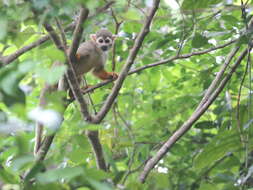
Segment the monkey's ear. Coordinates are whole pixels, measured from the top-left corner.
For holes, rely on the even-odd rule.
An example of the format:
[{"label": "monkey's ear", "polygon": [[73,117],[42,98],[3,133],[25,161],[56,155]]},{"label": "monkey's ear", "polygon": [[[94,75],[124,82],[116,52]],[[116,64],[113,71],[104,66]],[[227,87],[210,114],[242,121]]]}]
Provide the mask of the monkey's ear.
[{"label": "monkey's ear", "polygon": [[96,34],[91,34],[90,37],[92,41],[96,41]]},{"label": "monkey's ear", "polygon": [[118,36],[114,34],[112,36],[113,41],[114,40],[115,40]]}]

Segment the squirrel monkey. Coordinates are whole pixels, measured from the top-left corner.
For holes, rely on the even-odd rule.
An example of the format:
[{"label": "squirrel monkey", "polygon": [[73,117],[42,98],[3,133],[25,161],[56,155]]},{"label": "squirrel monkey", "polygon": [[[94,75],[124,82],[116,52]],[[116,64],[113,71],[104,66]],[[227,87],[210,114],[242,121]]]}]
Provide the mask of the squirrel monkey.
[{"label": "squirrel monkey", "polygon": [[[79,82],[82,80],[82,76],[90,71],[97,77],[102,80],[113,79],[117,79],[118,74],[114,72],[107,72],[104,68],[107,58],[108,51],[111,47],[116,37],[117,36],[112,34],[109,30],[105,29],[101,29],[95,33],[97,34],[91,34],[90,37],[91,39],[88,41],[80,44],[76,54],[76,61],[73,65],[77,78]],[[43,125],[38,123],[36,127],[35,138],[34,154],[36,155],[42,143]],[[40,99],[40,105],[45,105],[45,93],[50,88],[46,87],[42,92]],[[63,80],[60,80],[59,83],[63,82]],[[58,85],[63,85],[62,83]]]},{"label": "squirrel monkey", "polygon": [[76,54],[77,62],[78,63],[74,64],[74,69],[78,78],[82,77],[82,75],[90,71],[96,76],[102,80],[111,79],[115,79],[119,76],[116,73],[112,72],[107,72],[104,68],[105,63],[106,63],[108,51],[112,46],[113,42],[116,37],[116,35],[114,35],[109,31],[106,29],[101,29],[95,34],[91,34],[90,36],[91,40],[88,41],[81,44],[80,45],[78,49]]}]

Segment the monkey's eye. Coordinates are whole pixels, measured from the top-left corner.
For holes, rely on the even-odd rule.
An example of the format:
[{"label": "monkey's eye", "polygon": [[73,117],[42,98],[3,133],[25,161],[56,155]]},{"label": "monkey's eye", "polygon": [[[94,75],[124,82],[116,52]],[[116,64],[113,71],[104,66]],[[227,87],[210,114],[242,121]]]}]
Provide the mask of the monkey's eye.
[{"label": "monkey's eye", "polygon": [[107,39],[106,38],[105,43],[109,43],[110,41],[111,40]]},{"label": "monkey's eye", "polygon": [[103,39],[99,39],[98,43],[99,41],[99,43],[103,43]]}]

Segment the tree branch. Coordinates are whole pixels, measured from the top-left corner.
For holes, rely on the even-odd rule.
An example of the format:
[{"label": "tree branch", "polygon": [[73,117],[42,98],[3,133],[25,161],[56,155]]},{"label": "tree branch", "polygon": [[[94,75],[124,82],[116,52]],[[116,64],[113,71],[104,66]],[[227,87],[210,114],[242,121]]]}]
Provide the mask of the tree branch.
[{"label": "tree branch", "polygon": [[164,144],[159,150],[156,155],[151,158],[146,164],[144,168],[142,173],[141,173],[139,178],[142,183],[144,183],[149,173],[154,167],[165,155],[174,144],[191,128],[195,121],[197,121],[205,112],[208,108],[218,96],[224,88],[227,83],[230,79],[232,75],[235,71],[238,66],[246,55],[248,51],[247,47],[240,55],[233,66],[232,66],[230,71],[226,76],[221,82],[220,84],[210,97],[202,106],[202,107],[195,111],[189,119],[171,136]]},{"label": "tree branch", "polygon": [[64,48],[60,39],[58,35],[52,26],[48,23],[44,23],[44,26],[47,31],[49,34],[51,39],[55,44],[58,49],[64,51]]},{"label": "tree branch", "polygon": [[88,130],[86,133],[87,136],[92,147],[93,151],[96,161],[97,168],[102,170],[107,171],[106,163],[104,157],[103,153],[103,149],[99,139],[99,134],[97,130],[95,131]]},{"label": "tree branch", "polygon": [[143,41],[145,37],[149,32],[150,25],[155,14],[158,8],[160,1],[161,0],[154,0],[152,8],[151,8],[148,16],[141,31],[136,39],[133,47],[131,50],[127,60],[121,71],[119,76],[113,88],[111,93],[107,98],[99,113],[97,114],[95,118],[93,118],[92,123],[100,123],[101,121],[105,116],[108,112],[115,99],[117,96],[130,69],[132,64],[133,64],[138,52],[142,45]]},{"label": "tree branch", "polygon": [[197,110],[202,107],[203,104],[207,101],[211,94],[214,90],[220,81],[229,64],[238,51],[240,47],[241,46],[238,46],[234,47],[227,57],[225,61],[225,62],[220,70],[217,74],[215,78],[212,82],[198,106],[196,110]]},{"label": "tree branch", "polygon": [[80,43],[83,31],[83,26],[82,28],[83,22],[87,19],[89,12],[90,11],[86,8],[82,7],[81,10],[80,15],[78,19],[77,24],[75,28],[73,36],[73,40],[70,47],[69,51],[69,55],[68,55],[71,61],[71,62],[75,62],[76,61],[75,58],[76,52],[79,46],[79,42]]},{"label": "tree branch", "polygon": [[15,52],[9,55],[5,56],[3,56],[0,60],[1,61],[6,65],[17,59],[17,58],[25,53],[30,50],[42,44],[51,38],[49,37],[51,36],[47,35],[40,38],[40,39],[34,42],[33,42],[30,44],[21,48]]},{"label": "tree branch", "polygon": [[154,63],[145,65],[141,67],[134,69],[129,72],[129,74],[132,74],[143,70],[149,68],[154,67],[160,65],[166,64],[166,63],[180,59],[184,59],[192,57],[192,56],[201,55],[211,52],[215,50],[223,48],[232,44],[236,42],[239,39],[234,39],[236,40],[232,40],[227,43],[217,46],[209,48],[209,49],[199,51],[186,54],[179,55],[170,57],[170,58],[165,59]]}]

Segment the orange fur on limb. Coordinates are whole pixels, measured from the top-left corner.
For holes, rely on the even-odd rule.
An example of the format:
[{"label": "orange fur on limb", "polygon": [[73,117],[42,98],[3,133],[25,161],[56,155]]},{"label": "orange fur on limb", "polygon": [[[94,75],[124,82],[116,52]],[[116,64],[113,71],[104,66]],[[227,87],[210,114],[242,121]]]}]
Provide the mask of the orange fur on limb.
[{"label": "orange fur on limb", "polygon": [[116,73],[112,72],[107,72],[106,70],[102,69],[98,71],[93,71],[93,74],[102,80],[113,79],[117,79],[118,77],[118,75]]}]

